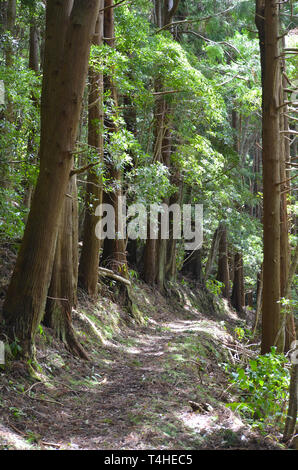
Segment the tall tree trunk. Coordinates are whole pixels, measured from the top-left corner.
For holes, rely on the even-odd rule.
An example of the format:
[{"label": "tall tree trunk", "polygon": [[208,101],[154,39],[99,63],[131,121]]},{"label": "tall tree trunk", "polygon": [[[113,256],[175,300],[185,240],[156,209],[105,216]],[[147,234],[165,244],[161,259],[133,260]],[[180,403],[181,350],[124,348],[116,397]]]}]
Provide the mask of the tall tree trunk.
[{"label": "tall tree trunk", "polygon": [[[292,358],[291,375],[289,391],[289,400],[288,409],[283,438],[284,441],[288,441],[294,434],[297,420],[298,396],[298,375],[297,352],[297,345],[296,350],[293,354],[294,358],[294,362]],[[285,296],[288,297],[291,287],[293,279],[297,269],[298,261],[298,245],[297,243],[295,250],[290,266],[289,270],[287,283],[285,291]],[[293,347],[293,342],[291,346]]]},{"label": "tall tree trunk", "polygon": [[[31,19],[29,38],[29,69],[38,74],[39,72],[39,32],[37,27],[35,18]],[[27,151],[27,159],[28,157],[27,165],[30,174],[30,167],[36,164],[37,160],[37,150],[34,142],[35,138],[36,130],[33,123],[29,132]],[[25,171],[24,193],[24,197],[23,202],[25,207],[29,209],[30,208],[33,190],[34,189],[32,183],[28,180],[27,171]],[[39,104],[36,96],[32,93],[31,99],[34,107],[38,109]]]},{"label": "tall tree trunk", "polygon": [[[79,284],[91,297],[96,298],[98,291],[98,270],[101,244],[101,240],[96,235],[95,229],[98,218],[94,215],[97,206],[102,203],[102,178],[97,175],[96,168],[92,168],[88,171],[87,178],[87,183],[85,203],[85,212],[83,232],[83,243],[79,267]],[[88,101],[89,105],[88,116],[88,145],[92,147],[98,154],[99,163],[103,161],[103,75],[89,67],[89,97]],[[100,13],[97,22],[92,44],[99,45],[102,43],[103,31],[103,13]],[[104,1],[100,0],[100,10],[104,5]]]},{"label": "tall tree trunk", "polygon": [[202,249],[196,249],[198,250],[190,251],[186,251],[184,255],[184,260],[181,272],[184,275],[189,276],[195,281],[199,284],[201,284],[203,280],[202,265]]},{"label": "tall tree trunk", "polygon": [[[5,14],[3,11],[4,21],[5,19],[4,29],[12,36],[7,39],[4,49],[5,62],[5,66],[12,69],[14,60],[13,47],[13,39],[15,27],[16,13],[16,0],[8,0],[4,5],[6,8]],[[9,166],[7,162],[9,155],[9,149],[7,149],[2,153],[4,153],[4,157],[0,167],[0,179],[1,187],[8,189],[12,186],[12,182],[10,178]],[[10,132],[10,127],[12,127],[14,122],[14,111],[13,102],[10,96],[8,94],[6,97],[6,104],[3,115],[5,122],[3,128],[5,133]]]},{"label": "tall tree trunk", "polygon": [[[282,299],[285,295],[286,286],[287,282],[289,265],[289,248],[288,225],[287,202],[287,192],[286,194],[288,183],[280,184],[281,193],[280,200],[280,296]],[[286,160],[289,160],[289,155],[286,155],[285,134],[282,133],[285,129],[285,122],[281,113],[280,118],[280,181],[287,181]],[[283,350],[285,349],[286,333],[286,327],[287,319],[282,308],[281,315],[281,324],[283,325],[280,331],[280,343]],[[284,103],[283,83],[281,80],[280,87],[280,104]]]},{"label": "tall tree trunk", "polygon": [[[254,195],[256,195],[262,191],[262,189],[259,180],[261,169],[261,163],[260,165],[261,157],[259,147],[259,138],[256,142],[255,146],[254,159],[254,176],[253,191]],[[262,217],[261,210],[261,206],[259,202],[257,202],[255,206],[254,215],[257,219],[261,219]]]},{"label": "tall tree trunk", "polygon": [[227,228],[225,224],[222,224],[221,228],[221,232],[218,252],[219,250],[218,265],[217,280],[223,283],[224,287],[222,293],[223,296],[228,299],[230,298],[230,289],[229,270],[228,255],[227,232]]},{"label": "tall tree trunk", "polygon": [[[16,0],[8,0],[7,5],[6,29],[10,34],[12,37],[14,34],[15,25],[16,17]],[[10,37],[7,43],[5,50],[5,63],[6,67],[13,67],[13,42]],[[14,121],[13,103],[10,98],[7,103],[6,110],[6,119],[10,122]]]},{"label": "tall tree trunk", "polygon": [[211,272],[218,250],[221,233],[221,226],[219,225],[217,229],[215,231],[213,236],[209,253],[206,264],[204,277],[205,283],[208,278]]},{"label": "tall tree trunk", "polygon": [[[163,239],[159,236],[157,240],[150,240],[150,232],[149,232],[144,252],[144,259],[143,276],[145,281],[151,284],[156,282],[161,290],[163,291],[167,272],[170,273],[173,269],[173,264],[170,271],[166,269],[168,246],[167,240]],[[170,108],[166,100],[163,96],[157,96],[157,100],[155,104],[154,115],[154,137],[153,162],[160,161],[170,168],[171,142],[171,134],[169,118],[170,112]],[[179,5],[179,0],[154,0],[154,16],[156,26],[160,28],[171,23]],[[156,78],[154,87],[156,92],[162,91],[163,87],[162,78]],[[175,252],[175,243],[170,251]],[[162,201],[167,204],[170,201]]]},{"label": "tall tree trunk", "polygon": [[234,276],[232,293],[231,298],[231,303],[232,305],[240,315],[243,314],[243,308],[245,304],[244,293],[244,286],[243,263],[243,258],[241,253],[237,252],[235,255],[234,266]]},{"label": "tall tree trunk", "polygon": [[[148,222],[147,233],[147,238],[144,251],[143,265],[143,279],[150,284],[154,284],[158,276],[159,267],[158,256],[160,249],[160,240],[151,239],[150,230],[150,225]],[[162,162],[162,144],[164,132],[164,128],[165,102],[163,98],[157,98],[154,109],[154,136],[153,159],[154,162]],[[154,88],[158,91],[162,90],[160,80],[156,80]],[[160,10],[155,3],[158,12]]]},{"label": "tall tree trunk", "polygon": [[44,324],[54,330],[56,336],[63,341],[67,348],[73,353],[81,358],[88,359],[87,354],[77,340],[72,324],[71,316],[72,310],[76,305],[77,299],[78,233],[77,197],[76,184],[76,179],[74,175],[70,180],[62,211],[56,245],[51,281],[48,293],[44,320]]},{"label": "tall tree trunk", "polygon": [[[240,119],[238,114],[236,110],[234,108],[232,111],[232,126],[234,133],[234,139],[233,145],[235,152],[237,152],[238,155],[240,155]],[[235,106],[237,105],[235,104],[234,104]]]},{"label": "tall tree trunk", "polygon": [[[170,117],[170,107],[163,97],[162,109],[163,109],[162,115],[163,119],[161,128],[160,129],[161,135],[159,139],[161,144],[160,151],[160,160],[166,167],[170,169],[171,165],[171,140]],[[160,290],[163,291],[165,287],[167,258],[168,244],[169,240],[161,238],[161,225],[159,225],[159,236],[157,242],[157,265],[156,280]],[[169,206],[170,200],[171,199],[167,198],[162,201]]]},{"label": "tall tree trunk", "polygon": [[[106,166],[108,177],[113,185],[113,190],[108,192],[105,191],[103,195],[103,202],[112,206],[115,212],[115,238],[111,239],[105,238],[103,248],[102,260],[110,269],[127,278],[126,241],[122,232],[121,208],[122,200],[122,172],[117,164],[113,159],[113,155],[110,155],[110,161],[106,162]],[[113,49],[115,45],[114,9],[112,8],[114,1],[112,0],[105,0],[104,4],[106,9],[104,12],[104,42]],[[113,102],[113,117],[116,117],[118,105],[118,93],[112,76],[104,76],[104,90],[110,92],[110,96]],[[105,116],[105,125],[108,130],[108,135],[107,140],[109,141],[113,133],[118,131],[117,125],[112,117]],[[127,289],[124,284],[122,289]]]},{"label": "tall tree trunk", "polygon": [[283,441],[287,443],[295,433],[295,429],[297,420],[298,400],[298,364],[296,363],[291,365],[291,374],[289,392],[289,402],[286,421],[285,426],[283,437]]},{"label": "tall tree trunk", "polygon": [[143,272],[142,276],[144,280],[147,284],[152,285],[155,283],[156,275],[156,240],[150,237],[150,233],[149,231],[150,227],[148,223],[147,230],[148,234],[144,250],[143,259]]},{"label": "tall tree trunk", "polygon": [[22,243],[3,307],[3,316],[8,337],[12,339],[17,338],[22,348],[22,355],[26,357],[34,357],[34,338],[39,324],[43,316],[53,263],[61,212],[67,191],[72,162],[72,153],[74,148],[80,114],[83,91],[87,72],[90,45],[99,8],[99,0],[66,0],[62,2],[47,2],[45,56],[41,113],[40,171]]},{"label": "tall tree trunk", "polygon": [[[6,24],[6,29],[12,36],[14,31],[16,18],[16,0],[8,0],[7,3]],[[5,59],[6,65],[7,67],[11,67],[13,64],[13,46],[11,41],[10,40],[8,44],[6,47],[5,55],[6,61]]]},{"label": "tall tree trunk", "polygon": [[[124,221],[122,213],[123,194],[122,185],[122,171],[113,156],[111,154],[105,163],[106,175],[113,186],[112,191],[103,191],[103,203],[108,204],[114,209],[115,219],[115,234],[114,238],[106,238],[104,239],[101,263],[105,265],[116,273],[127,279],[129,277],[126,253],[126,239],[123,230],[123,223]],[[105,75],[104,78],[104,90],[109,92],[113,105],[112,116],[105,115],[105,126],[107,130],[107,142],[110,142],[113,133],[118,131],[117,117],[118,107],[118,94],[113,77]],[[114,15],[113,0],[105,0],[104,23],[104,41],[109,47],[114,48],[115,42]],[[128,308],[131,314],[137,313],[131,299],[130,288],[126,283],[119,283],[117,294],[118,300]]]},{"label": "tall tree trunk", "polygon": [[[273,0],[266,0],[264,15],[265,41],[263,63],[263,112],[262,123],[263,145],[263,223],[264,239],[263,290],[262,313],[262,335],[261,354],[268,353],[275,343],[280,327],[280,207],[280,164],[279,157],[280,149],[279,104],[280,68],[278,59],[279,51],[278,39],[279,35],[279,5]],[[278,342],[277,346],[279,351],[283,349],[282,344]]]},{"label": "tall tree trunk", "polygon": [[261,313],[262,300],[263,288],[263,266],[262,264],[261,270],[258,274],[257,290],[256,309],[255,319],[253,329],[253,337],[256,334],[258,326]]},{"label": "tall tree trunk", "polygon": [[[287,164],[290,160],[290,144],[286,133],[289,129],[288,112],[288,106],[284,104],[287,100],[287,93],[284,91],[287,86],[287,82],[285,77],[283,76],[280,83],[280,105],[283,105],[280,114],[280,143],[281,147],[280,156],[280,180],[283,182],[280,187],[281,189],[281,217],[280,232],[281,276],[281,299],[286,297],[287,286],[289,274],[290,256],[289,234],[288,211],[288,203],[287,196],[290,191],[289,173],[287,170]],[[280,338],[284,344],[284,351],[288,352],[292,343],[296,338],[294,316],[290,308],[289,310],[282,314],[283,318],[282,319],[284,326],[282,329],[282,334],[284,337]],[[282,70],[286,71],[286,61],[284,57],[281,64]],[[283,49],[285,46],[285,38],[282,38]]]},{"label": "tall tree trunk", "polygon": [[0,35],[2,36],[5,30],[7,21],[7,1],[1,1],[0,4]]},{"label": "tall tree trunk", "polygon": [[[167,281],[172,281],[176,280],[177,270],[177,241],[174,237],[174,225],[173,227],[174,220],[173,215],[174,214],[170,213],[169,226],[169,239],[167,245],[166,268],[165,277]],[[170,198],[170,207],[174,204],[182,205],[181,204],[182,190],[182,186],[180,178],[180,173],[177,168],[170,182],[177,185],[177,190]]]}]

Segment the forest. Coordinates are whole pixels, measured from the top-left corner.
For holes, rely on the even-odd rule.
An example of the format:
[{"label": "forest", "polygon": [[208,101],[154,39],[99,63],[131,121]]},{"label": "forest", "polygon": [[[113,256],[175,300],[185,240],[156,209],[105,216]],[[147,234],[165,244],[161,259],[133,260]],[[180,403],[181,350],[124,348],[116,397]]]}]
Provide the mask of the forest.
[{"label": "forest", "polygon": [[137,460],[122,460],[121,451],[158,451],[155,464],[163,464],[162,452],[181,452],[181,459],[171,464],[192,464],[192,452],[203,450],[298,450],[298,275],[297,191],[298,79],[298,1],[287,0],[0,0],[0,450],[84,450],[113,451],[113,463],[137,466]]}]

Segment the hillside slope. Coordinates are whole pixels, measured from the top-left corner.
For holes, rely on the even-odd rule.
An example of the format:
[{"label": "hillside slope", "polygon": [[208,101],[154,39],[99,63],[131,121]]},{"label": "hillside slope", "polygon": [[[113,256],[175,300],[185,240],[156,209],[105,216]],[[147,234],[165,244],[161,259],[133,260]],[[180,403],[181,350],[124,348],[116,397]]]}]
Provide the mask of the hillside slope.
[{"label": "hillside slope", "polygon": [[134,299],[141,313],[142,322],[136,322],[112,300],[107,288],[95,307],[81,291],[78,309],[74,313],[74,322],[78,337],[90,356],[90,362],[83,361],[71,356],[62,343],[53,338],[51,329],[41,328],[37,341],[37,355],[40,371],[33,377],[28,374],[28,365],[20,361],[9,361],[0,373],[0,449],[7,449],[147,449],[258,449],[281,448],[279,444],[254,432],[234,413],[225,404],[233,399],[232,390],[222,364],[228,362],[237,363],[246,350],[236,339],[235,328],[244,324],[229,307],[206,291],[200,290],[184,282],[173,286],[166,297],[138,281],[134,288]]}]

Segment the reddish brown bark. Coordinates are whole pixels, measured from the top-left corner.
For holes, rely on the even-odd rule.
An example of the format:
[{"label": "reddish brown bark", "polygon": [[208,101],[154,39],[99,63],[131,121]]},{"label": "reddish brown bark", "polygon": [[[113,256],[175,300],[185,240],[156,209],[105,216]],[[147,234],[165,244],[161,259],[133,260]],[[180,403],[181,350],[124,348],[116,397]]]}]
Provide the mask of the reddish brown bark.
[{"label": "reddish brown bark", "polygon": [[56,242],[62,208],[67,190],[72,162],[72,153],[74,148],[80,113],[83,92],[87,70],[90,45],[99,8],[99,0],[75,0],[72,7],[72,1],[47,2],[45,57],[42,95],[41,118],[40,171],[22,243],[3,308],[3,316],[8,336],[12,339],[17,338],[21,344],[23,356],[31,357],[34,352],[34,338],[44,311],[54,258]]},{"label": "reddish brown bark", "polygon": [[[263,147],[263,224],[264,242],[263,285],[262,318],[262,339],[261,350],[262,354],[268,353],[275,343],[279,333],[280,325],[280,214],[280,153],[279,100],[280,72],[278,57],[279,53],[279,6],[274,0],[265,0],[264,21],[259,29],[261,38],[265,35],[263,49],[261,46],[261,56],[263,79],[263,116],[262,125]],[[279,350],[282,350],[282,344],[277,344]]]},{"label": "reddish brown bark", "polygon": [[228,254],[227,233],[227,229],[224,223],[221,226],[221,231],[218,250],[219,254],[218,261],[218,265],[217,280],[223,283],[224,285],[222,292],[223,296],[228,299],[230,298],[230,286],[229,271]]},{"label": "reddish brown bark", "polygon": [[44,324],[53,329],[56,336],[63,341],[67,348],[74,354],[88,360],[88,356],[78,341],[72,323],[72,309],[76,306],[77,300],[77,295],[78,235],[77,196],[75,176],[73,176],[70,181],[68,187],[68,192],[64,202],[61,217],[55,251],[55,255],[50,285],[48,293],[44,320]]},{"label": "reddish brown bark", "polygon": [[237,252],[234,259],[234,276],[232,293],[231,298],[231,304],[237,311],[240,315],[243,314],[243,308],[245,304],[244,291],[244,286],[243,263],[243,258],[241,253]]},{"label": "reddish brown bark", "polygon": [[205,269],[204,279],[205,281],[206,282],[211,272],[216,256],[218,252],[219,243],[221,234],[221,229],[220,231],[221,226],[219,225],[217,229],[216,229],[212,238],[211,245],[206,264]]},{"label": "reddish brown bark", "polygon": [[[100,250],[102,243],[100,239],[96,236],[95,229],[98,219],[95,215],[95,211],[97,206],[102,203],[102,178],[98,175],[96,167],[89,170],[87,176],[87,184],[85,202],[85,212],[83,232],[83,243],[79,267],[79,285],[92,297],[96,298],[98,290],[98,268],[99,264]],[[98,154],[98,161],[103,162],[103,75],[89,67],[88,124],[88,145],[92,147]],[[102,43],[103,31],[103,13],[100,13],[97,22],[93,39],[93,45],[99,45]],[[100,10],[104,5],[104,1],[100,0]]]},{"label": "reddish brown bark", "polygon": [[[33,123],[29,132],[28,142],[27,149],[27,161],[28,171],[25,171],[24,192],[24,197],[23,202],[25,207],[29,209],[31,204],[33,189],[34,189],[32,184],[28,178],[28,173],[30,174],[30,167],[37,164],[37,151],[34,140],[35,142],[36,129]],[[39,32],[36,24],[36,20],[32,17],[31,21],[29,37],[29,69],[38,74],[39,72],[39,46],[38,42],[39,38]],[[38,109],[39,103],[35,95],[32,92],[31,99],[33,104],[36,109]]]},{"label": "reddish brown bark", "polygon": [[155,283],[156,275],[156,241],[155,239],[151,239],[149,235],[149,230],[147,230],[148,234],[148,237],[146,241],[144,252],[144,259],[143,278],[146,283],[152,285]]},{"label": "reddish brown bark", "polygon": [[[170,240],[162,239],[159,233],[158,240],[153,240],[147,239],[144,254],[144,261],[143,276],[145,281],[151,284],[156,282],[161,290],[164,290],[166,279],[174,278],[176,269],[175,264],[176,241],[172,239]],[[170,106],[164,96],[157,96],[154,112],[154,137],[153,160],[161,162],[170,169],[171,163],[171,134],[170,115],[171,111]],[[171,23],[179,5],[179,0],[154,0],[154,14],[156,26],[162,27]],[[158,77],[155,81],[154,87],[156,92],[163,91],[163,83],[162,78]],[[169,199],[162,202],[169,204]]]},{"label": "reddish brown bark", "polygon": [[[122,220],[118,217],[121,211],[120,207],[122,202],[122,171],[114,160],[113,155],[110,155],[109,161],[106,161],[106,175],[113,186],[112,191],[108,192],[104,191],[103,196],[103,203],[109,204],[114,208],[115,214],[115,239],[105,239],[103,246],[102,262],[109,268],[125,277],[129,276],[128,275],[126,253],[126,240],[123,238],[124,234],[118,235],[121,232]],[[104,40],[106,44],[113,48],[115,43],[114,8],[109,8],[104,11]],[[104,76],[104,90],[110,92],[110,96],[113,102],[113,112],[116,116],[118,105],[118,96],[116,87],[112,76]],[[107,135],[107,141],[109,141],[112,134],[118,131],[117,125],[114,119],[110,116],[105,115],[105,126],[108,130]],[[105,0],[104,7],[110,7],[114,4],[113,0]],[[121,287],[126,290],[126,286],[124,285]]]},{"label": "reddish brown bark", "polygon": [[[290,260],[289,230],[288,215],[288,202],[287,197],[290,190],[289,173],[287,170],[287,162],[290,161],[290,144],[287,136],[285,132],[289,129],[289,123],[287,115],[288,111],[287,106],[282,106],[280,114],[280,129],[281,133],[280,138],[280,181],[285,182],[281,184],[281,199],[280,214],[281,218],[280,225],[280,273],[281,277],[280,282],[281,298],[284,298],[291,294],[289,291],[287,295],[287,287],[289,274]],[[282,320],[284,325],[284,331],[281,332],[284,337],[284,351],[287,352],[290,350],[292,342],[296,339],[295,323],[293,313],[291,309],[287,309]],[[280,104],[284,104],[287,100],[287,95],[284,89],[287,88],[287,81],[283,75],[280,82]],[[286,62],[283,57],[281,66],[284,71],[286,70]],[[285,48],[285,38],[283,38],[282,43]]]},{"label": "reddish brown bark", "polygon": [[[5,4],[1,7],[6,10],[3,13],[4,19],[3,30],[7,31],[11,37],[6,39],[4,48],[5,64],[6,67],[12,68],[14,60],[13,39],[15,27],[16,13],[16,0],[10,0],[1,3]],[[0,170],[0,183],[2,188],[8,189],[11,187],[12,183],[10,176],[9,165],[7,162],[9,159],[9,149],[2,154],[3,161],[1,161]],[[7,133],[6,122],[8,124],[8,130],[11,125],[14,125],[14,110],[13,101],[9,94],[6,97],[6,105],[3,112],[0,113],[0,119],[5,119],[6,123],[3,125],[1,132]]]}]

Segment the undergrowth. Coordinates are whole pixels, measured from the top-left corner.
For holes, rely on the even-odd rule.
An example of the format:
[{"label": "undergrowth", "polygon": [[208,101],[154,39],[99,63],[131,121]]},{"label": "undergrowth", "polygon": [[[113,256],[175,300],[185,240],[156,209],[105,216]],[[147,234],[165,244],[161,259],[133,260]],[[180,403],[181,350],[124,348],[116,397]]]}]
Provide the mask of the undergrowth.
[{"label": "undergrowth", "polygon": [[241,416],[253,427],[255,427],[264,432],[268,432],[269,428],[274,428],[278,431],[282,431],[285,422],[286,414],[286,406],[288,399],[288,394],[290,378],[289,362],[285,355],[277,353],[276,348],[272,346],[270,354],[261,355],[249,360],[247,366],[240,366],[236,367],[230,364],[225,364],[225,369],[228,373],[230,382],[236,392],[238,400],[225,405],[234,411],[238,411]]}]

